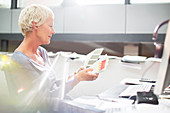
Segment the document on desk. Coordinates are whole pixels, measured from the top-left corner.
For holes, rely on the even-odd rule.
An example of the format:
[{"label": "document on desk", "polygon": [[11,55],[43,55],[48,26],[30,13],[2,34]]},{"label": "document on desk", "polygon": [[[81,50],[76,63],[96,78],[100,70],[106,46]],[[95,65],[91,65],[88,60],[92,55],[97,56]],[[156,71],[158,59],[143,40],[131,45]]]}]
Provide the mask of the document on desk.
[{"label": "document on desk", "polygon": [[136,105],[136,112],[134,113],[169,113],[170,112],[170,108],[166,106],[162,105],[164,104],[159,105],[145,104],[140,104]]},{"label": "document on desk", "polygon": [[97,95],[98,97],[102,99],[109,98],[118,98],[119,94],[125,90],[125,89],[129,86],[120,84],[116,84],[114,85],[110,88],[104,91]]},{"label": "document on desk", "polygon": [[[105,110],[109,108],[121,108],[133,105],[131,103],[131,102],[130,103],[128,99],[119,98],[121,99],[117,98],[110,98],[100,99],[95,97],[91,97],[85,96],[84,97],[80,97],[76,99],[74,99],[74,101],[79,103],[84,104],[90,105],[96,108],[101,110]],[[133,100],[129,100],[131,101]]]},{"label": "document on desk", "polygon": [[126,78],[124,79],[119,83],[126,85],[137,85],[150,83],[149,84],[155,85],[154,81],[153,80],[149,80],[149,78],[147,83],[147,81],[143,81],[142,83],[142,79]]}]

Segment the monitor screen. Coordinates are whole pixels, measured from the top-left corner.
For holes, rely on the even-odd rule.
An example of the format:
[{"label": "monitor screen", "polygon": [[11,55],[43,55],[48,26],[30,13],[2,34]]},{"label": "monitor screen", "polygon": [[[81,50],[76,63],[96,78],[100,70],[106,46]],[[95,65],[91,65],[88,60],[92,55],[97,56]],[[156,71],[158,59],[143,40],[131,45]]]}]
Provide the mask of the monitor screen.
[{"label": "monitor screen", "polygon": [[157,77],[156,84],[154,89],[154,93],[157,95],[161,95],[163,93],[164,89],[170,85],[170,46],[169,48],[170,40],[170,22],[169,20],[168,27],[164,43],[163,53],[162,57],[162,61],[161,61]]}]

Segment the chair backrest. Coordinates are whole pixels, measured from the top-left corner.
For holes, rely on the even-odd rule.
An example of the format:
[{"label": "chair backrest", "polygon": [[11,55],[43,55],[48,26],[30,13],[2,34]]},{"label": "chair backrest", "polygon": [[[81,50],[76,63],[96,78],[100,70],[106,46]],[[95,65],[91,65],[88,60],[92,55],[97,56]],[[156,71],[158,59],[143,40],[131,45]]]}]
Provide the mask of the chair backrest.
[{"label": "chair backrest", "polygon": [[2,71],[4,70],[0,70],[0,104],[1,108],[0,106],[0,111],[4,111],[2,112],[7,111],[6,106],[10,105],[9,104],[9,93],[7,83],[4,72]]},{"label": "chair backrest", "polygon": [[2,70],[0,70],[0,98],[5,98],[3,97],[9,96],[8,86],[7,83],[4,71]]},{"label": "chair backrest", "polygon": [[37,95],[33,94],[33,96],[31,95],[32,93],[31,89],[28,89],[33,85],[27,85],[32,82],[30,82],[31,78],[30,78],[26,75],[30,75],[23,69],[22,69],[20,65],[16,63],[11,60],[10,59],[9,63],[4,65],[3,67],[3,71],[4,71],[7,84],[9,93],[9,105],[15,112],[12,113],[33,113],[39,110],[40,109],[38,104],[42,104],[41,103],[35,104],[36,103],[36,99]]},{"label": "chair backrest", "polygon": [[12,97],[15,95],[16,95],[17,91],[15,81],[14,83],[15,78],[14,80],[15,77],[13,75],[13,69],[14,69],[11,63],[10,64],[6,64],[3,68],[4,71],[7,84],[9,93],[9,96]]},{"label": "chair backrest", "polygon": [[16,106],[14,106],[18,104],[16,104],[17,100],[16,96],[17,94],[17,89],[16,84],[14,80],[15,80],[15,76],[13,76],[14,68],[15,70],[13,63],[11,61],[8,63],[3,65],[2,70],[4,82],[6,86],[6,92],[7,90],[6,95],[6,96],[7,97],[3,98],[3,103],[2,103],[4,107],[3,110],[5,113],[9,113],[8,112],[10,113],[11,111],[15,113],[19,111],[16,110]]}]

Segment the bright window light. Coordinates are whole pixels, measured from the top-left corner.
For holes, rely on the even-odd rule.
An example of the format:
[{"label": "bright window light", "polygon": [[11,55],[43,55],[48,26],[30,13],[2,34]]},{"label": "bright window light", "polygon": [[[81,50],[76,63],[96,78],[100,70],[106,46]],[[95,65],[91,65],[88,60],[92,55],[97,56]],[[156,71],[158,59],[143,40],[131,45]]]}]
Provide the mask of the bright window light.
[{"label": "bright window light", "polygon": [[60,6],[63,2],[63,0],[19,0],[19,7],[24,7],[31,4],[40,4],[48,6],[53,6],[51,7],[56,6]]},{"label": "bright window light", "polygon": [[142,4],[147,3],[152,3],[150,4],[157,3],[170,3],[170,0],[132,0],[129,2],[133,4],[134,3],[144,3]]},{"label": "bright window light", "polygon": [[10,8],[11,4],[11,0],[0,0],[0,8]]},{"label": "bright window light", "polygon": [[124,4],[125,2],[125,0],[75,0],[75,3],[79,5],[93,5],[106,4]]}]

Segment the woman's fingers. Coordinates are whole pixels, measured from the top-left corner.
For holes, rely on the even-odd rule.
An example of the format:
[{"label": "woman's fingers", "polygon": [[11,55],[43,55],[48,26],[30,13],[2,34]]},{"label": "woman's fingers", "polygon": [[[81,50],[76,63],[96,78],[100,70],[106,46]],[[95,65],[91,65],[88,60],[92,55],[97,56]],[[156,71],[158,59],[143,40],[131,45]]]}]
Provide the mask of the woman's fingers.
[{"label": "woman's fingers", "polygon": [[95,73],[91,73],[93,70],[93,68],[83,69],[85,68],[80,68],[77,74],[78,77],[80,81],[91,81],[97,79],[97,78],[99,74],[97,73],[93,74]]}]

